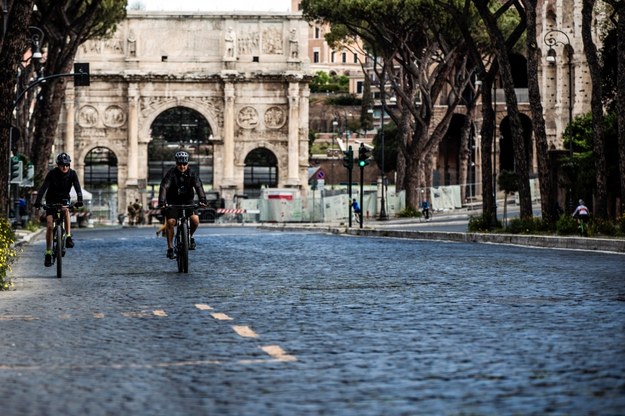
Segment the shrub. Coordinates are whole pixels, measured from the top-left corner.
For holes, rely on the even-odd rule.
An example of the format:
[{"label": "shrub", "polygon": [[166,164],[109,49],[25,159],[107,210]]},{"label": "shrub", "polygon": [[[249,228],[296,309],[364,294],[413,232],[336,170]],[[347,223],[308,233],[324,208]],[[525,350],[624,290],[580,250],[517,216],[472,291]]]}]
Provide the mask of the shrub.
[{"label": "shrub", "polygon": [[[492,227],[490,222],[488,218],[482,215],[478,216],[470,216],[468,223],[468,232],[485,232],[490,231]],[[500,223],[498,221],[497,227],[500,227]]]},{"label": "shrub", "polygon": [[412,207],[407,207],[402,211],[397,214],[397,217],[406,218],[414,218],[414,217],[418,218],[422,216],[421,212]]},{"label": "shrub", "polygon": [[515,218],[511,219],[508,226],[507,231],[513,234],[530,234],[543,233],[551,231],[551,227],[548,223],[543,221],[539,218],[531,217],[533,218],[525,219]]},{"label": "shrub", "polygon": [[559,235],[573,235],[578,233],[578,227],[577,220],[568,215],[562,215],[556,223],[556,233]]},{"label": "shrub", "polygon": [[16,253],[15,249],[12,247],[15,240],[15,235],[8,220],[5,218],[0,218],[0,290],[7,290],[11,288],[12,282],[8,279],[7,274],[11,269],[11,265],[15,259]]}]

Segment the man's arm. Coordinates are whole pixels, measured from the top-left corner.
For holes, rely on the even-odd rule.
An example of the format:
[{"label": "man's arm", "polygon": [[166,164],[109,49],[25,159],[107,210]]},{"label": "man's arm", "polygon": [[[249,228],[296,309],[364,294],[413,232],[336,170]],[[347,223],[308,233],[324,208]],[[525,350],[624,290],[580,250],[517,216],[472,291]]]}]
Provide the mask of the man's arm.
[{"label": "man's arm", "polygon": [[48,172],[48,173],[45,178],[43,183],[40,188],[37,194],[36,200],[34,204],[35,207],[37,208],[41,206],[41,203],[50,185],[51,180],[50,179],[51,172]]},{"label": "man's arm", "polygon": [[203,185],[199,176],[199,174],[195,174],[197,175],[194,175],[194,187],[196,192],[197,192],[200,203],[206,204],[207,201],[205,192],[203,188]]},{"label": "man's arm", "polygon": [[171,170],[166,173],[166,174],[163,178],[160,185],[160,188],[158,200],[158,204],[162,206],[166,204],[167,200],[167,194],[168,190],[171,185]]},{"label": "man's arm", "polygon": [[72,179],[74,189],[75,189],[77,196],[77,200],[78,206],[82,206],[83,202],[83,197],[81,187],[77,173],[73,170],[73,181]]}]

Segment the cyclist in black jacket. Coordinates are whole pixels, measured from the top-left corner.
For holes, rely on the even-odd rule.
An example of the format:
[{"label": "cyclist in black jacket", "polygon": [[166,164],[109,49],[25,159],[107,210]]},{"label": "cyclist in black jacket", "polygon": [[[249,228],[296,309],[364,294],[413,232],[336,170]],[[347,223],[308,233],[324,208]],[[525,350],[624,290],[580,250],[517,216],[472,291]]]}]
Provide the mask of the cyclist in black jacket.
[{"label": "cyclist in black jacket", "polygon": [[[188,168],[189,154],[183,151],[179,151],[175,155],[176,166],[171,168],[166,174],[162,180],[158,200],[160,206],[165,208],[164,213],[166,220],[166,232],[168,249],[167,252],[167,257],[171,259],[175,259],[173,244],[174,228],[177,222],[176,212],[175,208],[167,208],[167,205],[189,205],[193,203],[194,197],[194,190],[198,195],[200,206],[205,206],[207,202],[205,192],[199,174]],[[189,250],[195,250],[196,244],[193,235],[199,225],[199,217],[196,210],[190,217],[190,241]]]},{"label": "cyclist in black jacket", "polygon": [[[45,178],[44,182],[38,192],[34,207],[39,208],[42,206],[41,202],[44,196],[48,205],[55,204],[69,204],[71,187],[74,187],[77,195],[77,201],[73,206],[78,207],[83,206],[83,197],[77,173],[70,168],[71,158],[67,153],[60,153],[56,159],[57,167],[49,171]],[[54,222],[53,215],[55,214],[54,210],[46,210],[47,227],[46,234],[46,248],[44,265],[49,268],[52,264],[52,251],[51,251]],[[74,243],[71,234],[70,210],[64,207],[66,237],[65,244],[67,248],[74,248]]]}]

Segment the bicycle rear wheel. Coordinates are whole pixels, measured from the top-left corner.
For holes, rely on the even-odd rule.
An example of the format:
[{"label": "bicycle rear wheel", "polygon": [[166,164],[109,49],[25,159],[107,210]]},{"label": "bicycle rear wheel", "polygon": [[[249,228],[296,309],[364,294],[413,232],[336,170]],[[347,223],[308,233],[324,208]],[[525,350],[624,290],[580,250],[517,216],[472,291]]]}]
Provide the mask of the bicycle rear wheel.
[{"label": "bicycle rear wheel", "polygon": [[55,242],[54,253],[53,253],[56,258],[56,270],[57,278],[62,278],[62,270],[63,248],[63,230],[58,225],[55,229],[55,236],[54,234]]}]

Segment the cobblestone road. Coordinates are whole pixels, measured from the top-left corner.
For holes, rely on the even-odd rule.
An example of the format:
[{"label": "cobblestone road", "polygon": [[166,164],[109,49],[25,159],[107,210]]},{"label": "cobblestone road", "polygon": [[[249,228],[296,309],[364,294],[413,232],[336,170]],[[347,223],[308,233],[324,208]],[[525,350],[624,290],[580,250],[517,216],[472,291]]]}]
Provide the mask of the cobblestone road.
[{"label": "cobblestone road", "polygon": [[164,257],[165,240],[153,237],[155,229],[75,230],[76,247],[65,258],[63,279],[56,279],[53,268],[43,268],[43,242],[39,240],[26,247],[14,269],[17,291],[0,293],[0,391],[2,415],[295,415],[622,414],[625,410],[625,256],[499,246],[261,231],[251,228],[201,228],[197,234],[198,250],[191,253],[190,275],[178,275],[175,264]]}]

